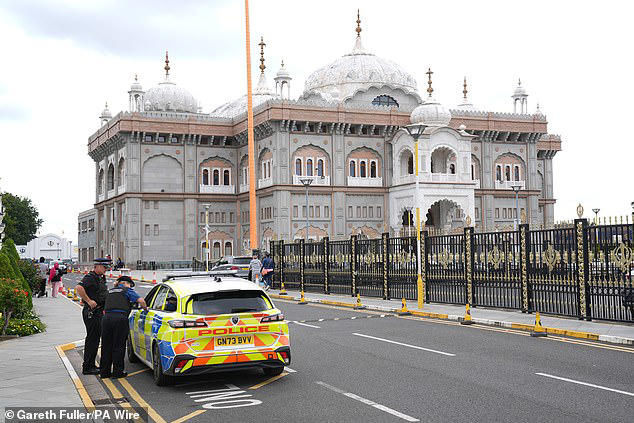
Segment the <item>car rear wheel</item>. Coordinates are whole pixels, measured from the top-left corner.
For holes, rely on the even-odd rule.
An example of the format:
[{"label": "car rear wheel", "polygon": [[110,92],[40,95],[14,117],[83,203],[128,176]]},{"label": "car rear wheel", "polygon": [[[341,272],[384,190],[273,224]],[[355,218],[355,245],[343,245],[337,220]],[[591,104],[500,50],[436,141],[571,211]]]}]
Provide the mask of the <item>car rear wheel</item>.
[{"label": "car rear wheel", "polygon": [[127,344],[127,353],[128,361],[131,363],[139,363],[140,361],[139,359],[134,352],[132,342],[130,334],[128,337]]},{"label": "car rear wheel", "polygon": [[278,367],[265,367],[264,366],[263,371],[266,376],[276,376],[282,373],[285,367],[281,366],[276,366]]},{"label": "car rear wheel", "polygon": [[153,377],[154,381],[157,386],[167,386],[173,384],[174,381],[172,376],[165,375],[160,358],[160,354],[159,352],[158,345],[155,344],[153,348],[152,358],[153,368]]}]

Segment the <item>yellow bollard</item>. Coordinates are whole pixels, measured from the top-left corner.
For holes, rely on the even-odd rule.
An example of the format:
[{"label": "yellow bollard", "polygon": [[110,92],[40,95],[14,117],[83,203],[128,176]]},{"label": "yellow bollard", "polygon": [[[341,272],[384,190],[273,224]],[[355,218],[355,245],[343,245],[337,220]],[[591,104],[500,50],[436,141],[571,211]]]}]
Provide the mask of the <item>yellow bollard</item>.
[{"label": "yellow bollard", "polygon": [[144,276],[142,273],[141,278],[141,282],[144,282]]},{"label": "yellow bollard", "polygon": [[308,303],[305,298],[303,289],[301,292],[301,297],[299,302],[298,303],[298,304],[303,305],[308,304]]},{"label": "yellow bollard", "polygon": [[282,295],[286,295],[288,294],[286,290],[285,289],[284,283],[282,281],[281,283],[281,288],[279,294]]},{"label": "yellow bollard", "polygon": [[545,329],[541,324],[540,312],[536,312],[534,329],[530,334],[530,336],[535,337],[546,337],[547,333]]},{"label": "yellow bollard", "polygon": [[362,304],[359,292],[358,294],[357,292],[356,305],[355,303],[354,309],[365,309],[366,307],[362,305]]},{"label": "yellow bollard", "polygon": [[398,315],[401,316],[411,315],[411,314],[407,308],[406,302],[405,298],[402,298],[402,306],[400,310],[398,310]]},{"label": "yellow bollard", "polygon": [[469,325],[473,324],[472,318],[470,310],[470,306],[467,302],[466,306],[466,310],[465,315],[461,321],[459,322],[464,325]]}]

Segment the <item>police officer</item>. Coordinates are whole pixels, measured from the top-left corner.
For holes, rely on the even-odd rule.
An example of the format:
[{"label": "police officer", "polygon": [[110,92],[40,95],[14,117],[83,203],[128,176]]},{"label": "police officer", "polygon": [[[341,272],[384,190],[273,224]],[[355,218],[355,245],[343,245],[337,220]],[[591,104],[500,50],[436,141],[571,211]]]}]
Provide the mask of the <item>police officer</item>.
[{"label": "police officer", "polygon": [[129,332],[129,326],[128,317],[134,303],[138,303],[143,309],[147,311],[147,306],[143,298],[138,295],[133,288],[135,284],[129,276],[122,276],[117,279],[114,287],[108,291],[104,308],[104,316],[102,319],[101,344],[100,378],[118,378],[128,376],[124,369],[124,360],[126,344]]},{"label": "police officer", "polygon": [[95,361],[101,335],[101,320],[103,313],[103,309],[108,291],[106,283],[105,273],[110,264],[110,259],[99,258],[94,260],[94,269],[83,277],[81,282],[76,286],[76,291],[82,300],[84,306],[82,311],[82,315],[86,330],[86,335],[84,347],[84,358],[82,368],[83,375],[99,374],[99,368],[95,365]]}]

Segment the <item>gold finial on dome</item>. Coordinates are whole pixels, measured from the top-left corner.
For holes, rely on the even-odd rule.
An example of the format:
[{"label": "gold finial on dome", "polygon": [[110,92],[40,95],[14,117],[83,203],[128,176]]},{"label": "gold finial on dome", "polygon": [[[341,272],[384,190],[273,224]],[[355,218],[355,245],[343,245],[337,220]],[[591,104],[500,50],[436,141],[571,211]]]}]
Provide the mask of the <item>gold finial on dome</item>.
[{"label": "gold finial on dome", "polygon": [[464,100],[467,100],[467,94],[468,92],[467,87],[467,83],[466,76],[464,77],[463,90],[463,96]]},{"label": "gold finial on dome", "polygon": [[361,21],[360,18],[360,12],[358,8],[357,15],[357,22],[356,20],[357,25],[356,29],[357,35],[357,37],[360,37],[360,34],[362,30],[360,25]]},{"label": "gold finial on dome", "polygon": [[431,68],[428,68],[428,70],[426,73],[428,76],[428,86],[427,91],[429,95],[429,97],[431,97],[433,92],[432,83],[432,77],[433,71],[432,73]]},{"label": "gold finial on dome", "polygon": [[259,45],[261,49],[260,54],[260,62],[261,62],[259,67],[261,71],[262,75],[263,74],[266,67],[264,63],[265,63],[264,54],[264,48],[266,45],[263,40],[263,37],[261,37],[261,40],[259,44],[257,45]]},{"label": "gold finial on dome", "polygon": [[165,60],[165,64],[164,69],[166,73],[166,78],[169,77],[169,73],[170,69],[169,62],[168,52],[166,49]]}]

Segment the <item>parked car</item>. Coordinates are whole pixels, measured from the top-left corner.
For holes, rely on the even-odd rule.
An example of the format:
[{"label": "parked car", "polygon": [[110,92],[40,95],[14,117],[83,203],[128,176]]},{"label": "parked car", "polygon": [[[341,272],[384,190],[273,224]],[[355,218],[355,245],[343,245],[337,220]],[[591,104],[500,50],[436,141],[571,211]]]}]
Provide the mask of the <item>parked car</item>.
[{"label": "parked car", "polygon": [[211,270],[235,270],[236,272],[235,276],[238,277],[248,279],[249,269],[249,264],[252,258],[251,256],[225,256],[220,259]]}]

